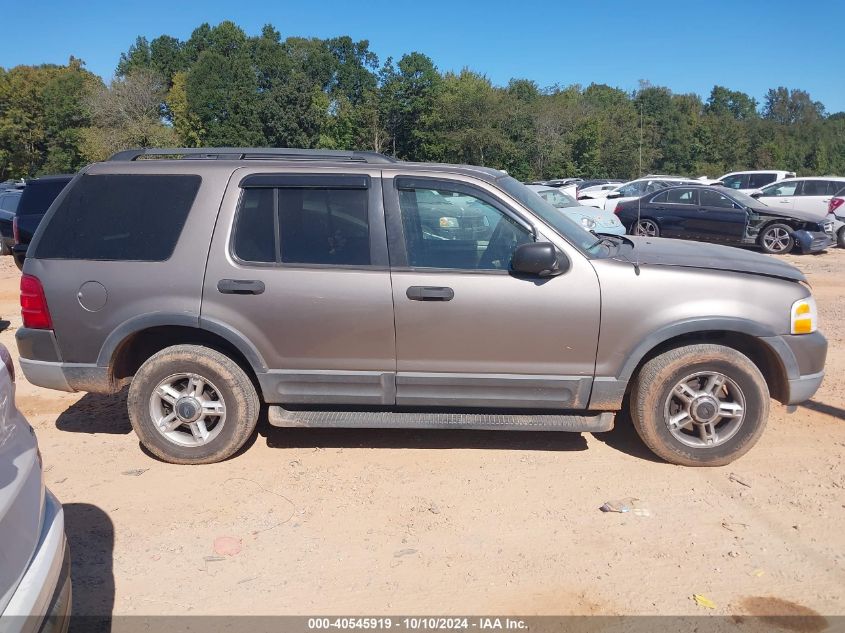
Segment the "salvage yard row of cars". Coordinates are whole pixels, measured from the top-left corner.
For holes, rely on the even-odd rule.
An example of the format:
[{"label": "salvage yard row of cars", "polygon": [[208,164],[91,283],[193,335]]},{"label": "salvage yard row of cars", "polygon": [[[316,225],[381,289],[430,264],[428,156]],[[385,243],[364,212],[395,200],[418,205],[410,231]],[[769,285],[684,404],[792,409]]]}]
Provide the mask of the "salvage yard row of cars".
[{"label": "salvage yard row of cars", "polygon": [[[686,466],[725,466],[751,449],[766,427],[771,397],[791,406],[811,398],[823,380],[828,341],[818,330],[817,308],[803,273],[781,260],[740,248],[658,238],[678,236],[737,245],[757,244],[769,253],[825,248],[834,233],[834,222],[802,208],[802,192],[833,192],[837,179],[784,179],[749,197],[736,188],[665,176],[615,182],[523,184],[499,170],[481,167],[402,162],[373,152],[276,149],[131,149],[70,176],[46,177],[0,187],[0,205],[11,214],[14,258],[23,271],[20,284],[22,325],[15,333],[21,369],[30,383],[50,389],[115,394],[128,385],[127,407],[132,427],[148,452],[173,464],[207,464],[233,457],[253,434],[262,407],[270,424],[279,427],[435,428],[607,432],[624,406],[644,444],[665,461]],[[72,593],[61,506],[44,487],[40,454],[31,428],[14,405],[14,364],[0,345],[0,607],[6,631],[66,631]],[[796,198],[791,207],[763,204],[785,192]],[[845,208],[831,193],[830,210]]]},{"label": "salvage yard row of cars", "polygon": [[[626,233],[649,237],[669,237],[734,245],[757,246],[769,254],[784,254],[796,249],[803,253],[819,253],[835,243],[845,248],[845,177],[795,177],[795,173],[780,171],[728,173],[717,181],[695,180],[672,176],[652,175],[606,189],[591,188],[577,194],[577,199],[557,204],[563,211],[579,218],[590,217],[586,209],[592,207],[604,212],[589,220],[583,220],[585,227],[598,233],[618,234],[619,228],[608,220],[607,214],[614,213]],[[558,191],[549,182],[528,185],[549,201]]]}]

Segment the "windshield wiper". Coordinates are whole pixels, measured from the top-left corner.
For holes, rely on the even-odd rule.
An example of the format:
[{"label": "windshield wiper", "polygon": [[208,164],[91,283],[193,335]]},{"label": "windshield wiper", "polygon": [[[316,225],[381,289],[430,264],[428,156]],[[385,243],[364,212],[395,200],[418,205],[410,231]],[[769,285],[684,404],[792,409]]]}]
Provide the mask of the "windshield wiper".
[{"label": "windshield wiper", "polygon": [[617,235],[607,234],[599,234],[594,231],[590,231],[599,238],[590,248],[603,244],[609,243],[617,246],[624,243],[634,246],[634,242],[626,237]]}]

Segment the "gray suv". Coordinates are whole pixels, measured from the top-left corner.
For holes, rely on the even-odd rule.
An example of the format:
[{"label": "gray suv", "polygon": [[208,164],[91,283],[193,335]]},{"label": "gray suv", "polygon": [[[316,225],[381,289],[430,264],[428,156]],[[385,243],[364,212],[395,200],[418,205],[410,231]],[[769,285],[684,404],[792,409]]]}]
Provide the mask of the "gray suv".
[{"label": "gray suv", "polygon": [[115,393],[128,383],[129,417],[140,440],[154,454],[172,463],[211,463],[233,455],[253,432],[263,402],[271,425],[286,427],[404,427],[604,432],[613,429],[615,413],[628,403],[634,426],[645,443],[661,458],[682,465],[724,465],[749,450],[764,430],[771,396],[790,405],[810,398],[822,382],[827,342],[817,330],[817,309],[803,274],[785,262],[730,247],[672,240],[599,235],[589,232],[504,172],[480,167],[399,162],[374,153],[228,148],[128,151],[82,170],[52,205],[31,242],[20,286],[24,327],[16,332],[23,372],[32,383],[59,390]]}]

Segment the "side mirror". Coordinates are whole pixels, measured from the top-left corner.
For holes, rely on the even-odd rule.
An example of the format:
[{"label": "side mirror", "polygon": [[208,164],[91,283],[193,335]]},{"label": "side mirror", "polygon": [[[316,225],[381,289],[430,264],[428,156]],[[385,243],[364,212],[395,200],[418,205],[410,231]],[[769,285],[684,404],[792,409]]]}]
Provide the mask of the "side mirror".
[{"label": "side mirror", "polygon": [[622,197],[621,193],[617,191],[613,192],[608,193],[606,197],[609,199],[613,199]]},{"label": "side mirror", "polygon": [[763,195],[762,192],[754,192],[750,194],[750,198],[751,197],[755,199],[758,199]]},{"label": "side mirror", "polygon": [[552,277],[564,273],[569,267],[569,261],[564,254],[560,253],[552,243],[546,242],[535,242],[521,245],[517,247],[513,254],[511,266],[514,272],[545,277]]}]

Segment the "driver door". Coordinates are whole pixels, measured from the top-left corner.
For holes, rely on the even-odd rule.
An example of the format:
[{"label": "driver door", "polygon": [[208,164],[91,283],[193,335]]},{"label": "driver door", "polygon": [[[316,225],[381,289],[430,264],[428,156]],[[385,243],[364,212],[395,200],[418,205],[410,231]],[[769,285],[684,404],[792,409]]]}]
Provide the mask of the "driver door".
[{"label": "driver door", "polygon": [[589,397],[594,370],[599,321],[599,287],[595,273],[585,257],[570,257],[570,269],[554,278],[526,278],[510,274],[511,255],[518,245],[536,240],[532,225],[491,187],[441,178],[410,177],[383,175],[394,306],[397,358],[396,405],[420,406],[585,409]]}]

